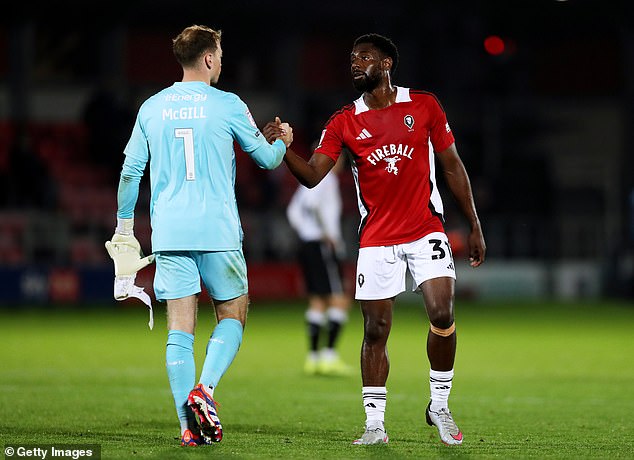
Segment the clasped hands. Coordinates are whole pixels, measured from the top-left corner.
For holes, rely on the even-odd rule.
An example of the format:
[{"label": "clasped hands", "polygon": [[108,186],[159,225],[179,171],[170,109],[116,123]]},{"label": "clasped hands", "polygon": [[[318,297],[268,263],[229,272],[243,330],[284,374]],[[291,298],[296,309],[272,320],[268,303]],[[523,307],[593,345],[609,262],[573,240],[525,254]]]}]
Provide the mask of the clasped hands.
[{"label": "clasped hands", "polygon": [[288,149],[293,141],[293,130],[287,122],[281,122],[280,117],[275,117],[275,122],[268,122],[263,129],[263,133],[267,141],[267,142],[271,143],[278,139],[282,139]]}]

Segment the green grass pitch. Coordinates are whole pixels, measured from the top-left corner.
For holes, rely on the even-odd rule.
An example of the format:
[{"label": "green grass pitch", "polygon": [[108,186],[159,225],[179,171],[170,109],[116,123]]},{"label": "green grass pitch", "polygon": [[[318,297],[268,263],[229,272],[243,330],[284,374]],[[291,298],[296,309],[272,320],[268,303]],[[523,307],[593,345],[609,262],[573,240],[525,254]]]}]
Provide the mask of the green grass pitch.
[{"label": "green grass pitch", "polygon": [[[101,444],[103,458],[317,458],[634,458],[634,305],[616,302],[470,302],[457,299],[458,356],[450,406],[465,438],[463,446],[447,447],[439,442],[436,431],[425,424],[423,412],[428,398],[428,364],[425,353],[426,321],[422,307],[397,301],[392,332],[388,346],[391,364],[386,423],[391,442],[386,446],[351,446],[351,441],[362,433],[364,420],[359,374],[345,378],[306,377],[301,373],[306,346],[302,303],[252,303],[241,351],[216,390],[225,436],[220,444],[195,448],[178,447],[179,428],[164,367],[165,327],[164,306],[156,306],[156,327],[149,332],[145,307],[133,301],[118,307],[40,308],[0,309],[0,444]],[[357,368],[362,329],[361,315],[355,304],[339,346],[344,359]],[[198,370],[202,363],[207,336],[214,322],[209,306],[201,305],[196,352]]]}]

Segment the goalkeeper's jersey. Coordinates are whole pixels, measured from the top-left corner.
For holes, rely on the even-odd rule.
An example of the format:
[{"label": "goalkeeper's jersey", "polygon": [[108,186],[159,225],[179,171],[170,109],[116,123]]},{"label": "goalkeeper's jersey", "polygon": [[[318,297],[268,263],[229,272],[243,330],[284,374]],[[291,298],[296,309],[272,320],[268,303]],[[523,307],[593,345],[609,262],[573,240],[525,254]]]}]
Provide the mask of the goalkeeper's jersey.
[{"label": "goalkeeper's jersey", "polygon": [[219,90],[202,82],[178,82],[147,99],[139,110],[131,136],[124,151],[126,156],[119,191],[119,217],[130,217],[136,198],[131,209],[126,209],[125,188],[126,172],[135,171],[142,173],[149,159],[150,165],[152,251],[185,250],[216,251],[241,249],[243,235],[235,195],[235,183],[236,167],[234,141],[263,168],[272,169],[279,165],[286,150],[281,139],[269,145],[259,130],[246,105],[237,95]]}]

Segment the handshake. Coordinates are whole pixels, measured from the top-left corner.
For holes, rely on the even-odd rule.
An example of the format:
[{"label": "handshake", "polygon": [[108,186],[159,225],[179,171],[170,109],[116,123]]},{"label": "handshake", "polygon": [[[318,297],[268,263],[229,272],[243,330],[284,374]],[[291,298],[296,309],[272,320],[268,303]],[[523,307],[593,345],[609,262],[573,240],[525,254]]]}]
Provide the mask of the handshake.
[{"label": "handshake", "polygon": [[288,149],[293,141],[293,130],[287,122],[282,123],[279,117],[275,117],[275,121],[267,123],[263,130],[263,133],[268,143],[273,143],[276,139],[281,139],[285,144]]}]

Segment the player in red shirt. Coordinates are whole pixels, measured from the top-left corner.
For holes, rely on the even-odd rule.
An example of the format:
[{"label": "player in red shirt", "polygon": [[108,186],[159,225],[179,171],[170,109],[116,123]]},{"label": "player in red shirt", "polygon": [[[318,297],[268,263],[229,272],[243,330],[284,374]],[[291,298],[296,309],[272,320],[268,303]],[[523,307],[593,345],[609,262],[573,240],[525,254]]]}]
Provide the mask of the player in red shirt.
[{"label": "player in red shirt", "polygon": [[[360,303],[364,319],[364,335],[361,353],[363,400],[366,413],[366,431],[354,444],[375,444],[389,442],[384,422],[389,364],[386,345],[392,324],[392,312],[396,295],[405,290],[406,271],[409,270],[414,280],[414,290],[422,293],[430,325],[427,341],[427,351],[430,364],[430,401],[426,410],[427,424],[436,426],[442,441],[448,445],[462,444],[462,434],[454,422],[447,403],[452,383],[456,344],[454,316],[455,269],[449,243],[444,231],[442,202],[436,185],[434,159],[440,162],[448,186],[470,225],[469,258],[471,266],[477,267],[484,261],[486,248],[467,173],[456,149],[454,138],[441,105],[433,94],[392,85],[391,75],[398,63],[398,50],[390,39],[376,34],[360,36],[354,43],[351,55],[352,84],[363,94],[359,99],[336,112],[325,125],[319,144],[308,162],[289,149],[284,159],[289,169],[300,182],[309,187],[316,186],[333,166],[344,148],[350,151],[361,219],[359,231],[360,238],[355,297]],[[270,142],[280,134],[279,119],[265,127],[264,134]]]}]

